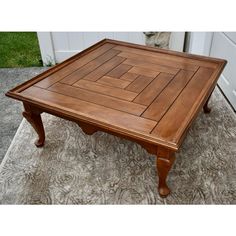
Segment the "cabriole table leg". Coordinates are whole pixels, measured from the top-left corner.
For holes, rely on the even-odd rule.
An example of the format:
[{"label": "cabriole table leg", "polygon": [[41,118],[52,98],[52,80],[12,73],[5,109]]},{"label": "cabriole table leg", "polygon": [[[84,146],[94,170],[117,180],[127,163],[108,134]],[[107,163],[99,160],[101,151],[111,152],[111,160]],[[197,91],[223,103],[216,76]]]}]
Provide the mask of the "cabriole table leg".
[{"label": "cabriole table leg", "polygon": [[208,105],[208,103],[210,99],[211,95],[210,95],[206,101],[203,107],[204,114],[205,112],[206,114],[211,112],[211,109]]},{"label": "cabriole table leg", "polygon": [[161,197],[167,197],[170,192],[170,190],[166,182],[167,177],[170,170],[174,162],[175,158],[175,153],[172,151],[171,150],[159,147],[157,147],[157,162],[156,160],[157,169],[159,180],[158,190]]},{"label": "cabriole table leg", "polygon": [[35,145],[38,147],[42,147],[44,144],[45,138],[45,134],[43,125],[41,117],[41,112],[35,108],[29,105],[29,104],[23,103],[25,111],[22,113],[23,115],[26,119],[32,126],[38,135],[38,140],[35,141]]}]

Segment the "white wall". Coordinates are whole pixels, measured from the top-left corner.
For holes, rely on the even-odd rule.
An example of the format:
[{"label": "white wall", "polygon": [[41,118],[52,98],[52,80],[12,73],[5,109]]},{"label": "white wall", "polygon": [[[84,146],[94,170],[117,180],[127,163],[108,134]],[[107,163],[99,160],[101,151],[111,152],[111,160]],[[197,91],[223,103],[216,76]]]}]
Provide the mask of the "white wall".
[{"label": "white wall", "polygon": [[176,51],[183,52],[184,43],[185,37],[185,32],[172,32],[170,37],[169,48],[172,50]]},{"label": "white wall", "polygon": [[[42,59],[45,65],[58,63],[68,58],[90,46],[95,43],[105,38],[109,38],[143,45],[145,44],[145,35],[141,32],[37,32],[38,36]],[[185,32],[172,32],[170,39],[170,49],[178,51],[183,51],[184,40],[185,36]]]},{"label": "white wall", "polygon": [[189,44],[189,48],[188,52],[190,53],[202,55],[209,56],[210,54],[211,45],[213,34],[213,32],[191,32],[190,35]]},{"label": "white wall", "polygon": [[203,55],[226,59],[228,62],[218,81],[219,86],[228,100],[236,111],[236,70],[235,72],[236,64],[235,56],[236,54],[236,32],[214,32],[216,33],[208,32],[191,32],[189,42],[189,48],[188,52],[190,53]]},{"label": "white wall", "polygon": [[88,47],[105,38],[115,39],[118,40],[135,43],[140,44],[145,44],[145,35],[141,32],[38,32],[38,36],[41,53],[44,64],[48,64],[50,58],[52,63],[61,62],[66,59],[83,50]]}]

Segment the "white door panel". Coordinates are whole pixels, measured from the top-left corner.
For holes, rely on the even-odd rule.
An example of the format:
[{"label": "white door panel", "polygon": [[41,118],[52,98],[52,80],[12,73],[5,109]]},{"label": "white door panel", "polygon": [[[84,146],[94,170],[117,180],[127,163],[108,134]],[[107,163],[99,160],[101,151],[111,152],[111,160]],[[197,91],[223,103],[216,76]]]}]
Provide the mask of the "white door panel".
[{"label": "white door panel", "polygon": [[235,45],[236,43],[236,32],[224,32],[224,33],[228,38],[234,42]]},{"label": "white door panel", "polygon": [[[82,48],[86,47],[84,45],[84,40],[77,40],[79,39],[83,39],[84,35],[82,32],[68,32],[68,41],[69,39],[70,50],[75,51],[76,51],[81,48]],[[55,49],[57,50],[58,48],[56,47]]]},{"label": "white door panel", "polygon": [[211,49],[210,56],[222,58],[227,60],[228,62],[220,78],[218,83],[221,88],[234,108],[235,110],[236,108],[236,44],[231,40],[234,36],[232,33],[230,36],[231,38],[223,32],[218,32],[213,35],[212,45]]},{"label": "white door panel", "polygon": [[114,39],[129,42],[145,45],[145,37],[143,33],[144,32],[51,32],[52,37],[52,41],[54,49],[54,53],[56,61],[56,62],[60,62],[68,58],[90,46],[103,39],[106,38]]},{"label": "white door panel", "polygon": [[[103,39],[106,38],[124,41],[138,44],[145,45],[145,36],[143,32],[37,32],[38,36],[42,58],[45,64],[55,63],[55,62],[59,63],[90,46]],[[184,39],[185,32],[172,32],[170,42],[170,49],[179,51],[183,51]]]},{"label": "white door panel", "polygon": [[232,89],[231,85],[230,84],[226,78],[225,79],[224,75],[221,75],[220,80],[219,78],[218,84],[224,93],[227,98],[230,102],[234,108],[235,111],[236,109],[236,90]]},{"label": "white door panel", "polygon": [[69,48],[68,35],[70,33],[62,32],[55,32],[50,35],[52,35],[53,45],[54,49],[57,49],[58,51],[62,50],[60,51],[65,51],[69,50],[70,46]]}]

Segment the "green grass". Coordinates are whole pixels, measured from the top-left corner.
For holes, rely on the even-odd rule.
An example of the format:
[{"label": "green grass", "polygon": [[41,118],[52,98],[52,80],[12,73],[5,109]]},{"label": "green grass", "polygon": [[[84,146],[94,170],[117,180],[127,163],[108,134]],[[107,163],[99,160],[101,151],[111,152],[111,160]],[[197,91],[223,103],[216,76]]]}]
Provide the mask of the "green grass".
[{"label": "green grass", "polygon": [[42,64],[39,46],[37,36],[37,34],[33,32],[0,32],[0,67],[2,68],[23,67],[27,67],[42,66]]}]

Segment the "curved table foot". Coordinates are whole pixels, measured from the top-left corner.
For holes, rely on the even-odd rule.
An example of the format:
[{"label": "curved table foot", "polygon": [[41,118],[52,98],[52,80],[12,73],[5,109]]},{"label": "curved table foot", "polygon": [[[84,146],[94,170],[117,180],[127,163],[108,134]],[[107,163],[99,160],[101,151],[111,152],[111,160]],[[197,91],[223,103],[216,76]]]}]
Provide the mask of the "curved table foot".
[{"label": "curved table foot", "polygon": [[23,115],[26,119],[32,126],[38,135],[38,140],[35,141],[35,145],[38,147],[42,147],[44,145],[45,139],[45,134],[43,125],[41,117],[41,112],[32,107],[27,104],[24,104],[25,111],[22,113]]},{"label": "curved table foot", "polygon": [[157,163],[157,169],[159,178],[159,182],[158,189],[160,196],[163,197],[163,198],[168,196],[170,192],[170,190],[166,182],[167,177],[170,170],[173,164],[175,159],[175,155],[174,152],[164,148],[159,148],[158,146],[157,151],[157,160],[156,165]]},{"label": "curved table foot", "polygon": [[207,114],[211,112],[211,108],[209,108],[208,104],[211,96],[211,94],[205,103],[203,107],[204,114],[205,112]]},{"label": "curved table foot", "polygon": [[206,113],[207,114],[211,112],[211,108],[208,107],[208,104],[205,104],[203,108],[205,114]]}]

